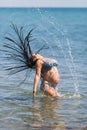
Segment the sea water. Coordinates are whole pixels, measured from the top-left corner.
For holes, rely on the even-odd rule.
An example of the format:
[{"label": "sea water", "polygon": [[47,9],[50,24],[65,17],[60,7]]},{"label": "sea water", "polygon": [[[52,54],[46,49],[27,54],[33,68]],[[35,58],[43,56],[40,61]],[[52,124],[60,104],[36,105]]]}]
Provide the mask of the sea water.
[{"label": "sea water", "polygon": [[[69,130],[71,129],[76,130],[87,129],[87,9],[85,8],[0,8],[0,130],[25,130],[29,129],[34,130],[40,130],[44,129],[55,130]],[[37,39],[34,43],[30,43],[34,53],[36,51],[45,44],[50,49],[45,49],[40,52],[43,56],[49,57],[57,59],[58,63],[58,68],[60,75],[60,81],[58,85],[59,92],[64,95],[62,99],[57,99],[45,96],[39,92],[39,84],[37,90],[37,94],[34,99],[32,95],[33,83],[33,79],[35,72],[33,71],[26,73],[26,71],[10,76],[5,69],[6,65],[11,64],[9,60],[5,59],[5,52],[1,50],[3,50],[3,43],[6,42],[4,38],[6,36],[10,33],[14,34],[9,26],[13,23],[16,24],[18,27],[23,26],[26,34],[27,31],[34,28],[33,37]],[[27,77],[25,81],[20,85],[19,85],[25,78]]]}]

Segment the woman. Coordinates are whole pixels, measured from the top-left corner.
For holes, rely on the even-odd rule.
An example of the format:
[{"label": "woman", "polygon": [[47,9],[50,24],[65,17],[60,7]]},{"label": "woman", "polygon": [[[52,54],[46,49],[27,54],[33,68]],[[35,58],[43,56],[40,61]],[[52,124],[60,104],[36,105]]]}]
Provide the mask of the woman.
[{"label": "woman", "polygon": [[37,70],[36,71],[35,77],[34,80],[33,95],[37,94],[36,93],[36,89],[40,78],[41,78],[41,84],[40,88],[46,95],[55,96],[60,96],[57,91],[56,88],[57,83],[58,85],[59,79],[59,74],[57,70],[57,63],[54,59],[46,58],[45,58],[38,54],[42,49],[48,49],[44,46],[42,46],[37,52],[33,53],[30,45],[30,41],[33,41],[32,37],[32,33],[33,29],[32,29],[28,32],[26,36],[24,36],[23,29],[23,27],[22,26],[19,30],[16,25],[12,24],[11,28],[12,28],[16,35],[15,37],[11,34],[10,38],[9,36],[7,36],[4,38],[10,42],[6,43],[6,41],[4,46],[6,49],[4,50],[7,56],[8,60],[16,61],[15,64],[17,65],[8,68],[7,70],[10,70],[10,74],[14,74],[21,71],[28,69],[28,70],[33,69]]},{"label": "woman", "polygon": [[59,74],[57,68],[57,61],[53,59],[47,58],[45,58],[38,54],[33,54],[32,57],[33,62],[35,62],[36,74],[35,73],[34,83],[33,92],[34,96],[36,93],[36,89],[40,78],[41,76],[41,84],[40,88],[46,95],[53,96],[60,96],[57,91],[56,88],[57,83],[58,85],[59,79]]}]

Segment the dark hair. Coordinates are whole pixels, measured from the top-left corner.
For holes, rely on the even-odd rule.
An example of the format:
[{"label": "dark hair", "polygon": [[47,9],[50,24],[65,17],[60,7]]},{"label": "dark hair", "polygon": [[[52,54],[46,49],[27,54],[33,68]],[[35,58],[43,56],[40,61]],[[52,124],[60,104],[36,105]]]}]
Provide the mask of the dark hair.
[{"label": "dark hair", "polygon": [[25,37],[24,36],[23,31],[23,27],[19,27],[21,28],[19,30],[18,27],[16,25],[12,24],[11,27],[15,33],[16,35],[16,40],[11,34],[10,36],[6,36],[5,39],[9,41],[7,44],[7,41],[4,45],[5,49],[6,47],[6,52],[7,52],[9,56],[7,58],[10,60],[14,60],[20,64],[16,64],[16,66],[13,66],[6,69],[9,70],[10,70],[10,74],[14,74],[21,71],[26,69],[33,68],[35,64],[34,65],[33,60],[31,60],[32,55],[33,53],[30,46],[30,40],[32,36],[32,31],[35,29],[31,29]]},{"label": "dark hair", "polygon": [[[23,29],[23,27],[21,27],[18,29],[17,25],[11,24],[11,28],[12,28],[16,35],[16,39],[12,36],[14,35],[6,36],[5,39],[10,42],[6,42],[4,45],[5,49],[6,47],[5,51],[5,53],[6,51],[9,56],[7,56],[7,59],[16,61],[19,64],[14,65],[16,66],[9,67],[5,70],[10,70],[10,74],[14,74],[21,71],[28,69],[34,69],[35,67],[35,63],[32,59],[32,54],[33,54],[30,44],[31,40],[35,40],[33,39],[32,38],[32,33],[34,29],[34,28],[29,31],[26,36],[24,36]],[[36,52],[33,53],[39,53],[42,49],[46,49],[49,47],[45,47],[45,45],[44,45]]]}]

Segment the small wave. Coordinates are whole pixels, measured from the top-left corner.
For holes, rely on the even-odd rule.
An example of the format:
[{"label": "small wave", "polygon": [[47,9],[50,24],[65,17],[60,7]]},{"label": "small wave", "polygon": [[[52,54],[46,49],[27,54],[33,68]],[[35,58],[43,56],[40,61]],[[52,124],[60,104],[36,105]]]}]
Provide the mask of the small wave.
[{"label": "small wave", "polygon": [[61,98],[66,99],[81,99],[82,97],[82,95],[78,93],[70,94],[72,93],[67,93],[62,95],[64,96]]}]

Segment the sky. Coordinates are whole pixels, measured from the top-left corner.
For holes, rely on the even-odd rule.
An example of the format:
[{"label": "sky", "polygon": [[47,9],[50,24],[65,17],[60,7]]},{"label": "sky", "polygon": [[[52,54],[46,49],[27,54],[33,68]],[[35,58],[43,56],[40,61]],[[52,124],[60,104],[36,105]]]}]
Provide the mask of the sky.
[{"label": "sky", "polygon": [[0,0],[0,7],[87,7],[87,0]]}]

